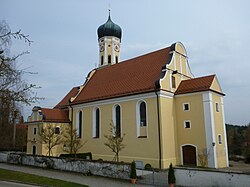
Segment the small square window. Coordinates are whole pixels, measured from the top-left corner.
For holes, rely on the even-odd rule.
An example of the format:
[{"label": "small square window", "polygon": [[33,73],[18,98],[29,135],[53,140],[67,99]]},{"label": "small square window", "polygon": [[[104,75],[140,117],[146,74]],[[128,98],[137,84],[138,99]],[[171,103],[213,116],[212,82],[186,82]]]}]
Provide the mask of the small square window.
[{"label": "small square window", "polygon": [[55,134],[60,134],[60,127],[56,127],[55,130]]},{"label": "small square window", "polygon": [[216,112],[219,112],[219,103],[215,103],[216,108]]},{"label": "small square window", "polygon": [[218,143],[221,144],[222,144],[222,136],[220,135],[218,135]]},{"label": "small square window", "polygon": [[185,111],[189,111],[190,109],[189,103],[184,103],[183,106],[183,110]]},{"label": "small square window", "polygon": [[35,127],[33,130],[33,134],[36,135],[37,131],[37,129]]},{"label": "small square window", "polygon": [[191,128],[191,122],[189,121],[184,121],[184,127],[187,128]]}]

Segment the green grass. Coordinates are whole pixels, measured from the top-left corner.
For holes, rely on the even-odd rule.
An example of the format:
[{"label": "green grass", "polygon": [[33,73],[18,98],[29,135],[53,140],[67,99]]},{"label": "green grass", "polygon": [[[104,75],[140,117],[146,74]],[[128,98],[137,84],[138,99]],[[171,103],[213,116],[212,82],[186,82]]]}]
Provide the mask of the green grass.
[{"label": "green grass", "polygon": [[0,179],[10,181],[15,181],[23,183],[32,184],[42,185],[45,186],[64,187],[88,187],[85,185],[78,184],[76,183],[68,182],[61,180],[44,177],[30,174],[28,174],[21,172],[13,171],[2,169],[0,169]]}]

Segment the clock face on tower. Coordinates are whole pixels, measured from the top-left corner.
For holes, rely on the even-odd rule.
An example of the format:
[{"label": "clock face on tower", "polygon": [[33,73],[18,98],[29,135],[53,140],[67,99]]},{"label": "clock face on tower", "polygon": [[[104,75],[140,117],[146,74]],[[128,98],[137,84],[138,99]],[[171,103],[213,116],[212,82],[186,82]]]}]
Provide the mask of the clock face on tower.
[{"label": "clock face on tower", "polygon": [[119,52],[120,51],[120,47],[119,44],[115,44],[114,49],[115,51]]}]

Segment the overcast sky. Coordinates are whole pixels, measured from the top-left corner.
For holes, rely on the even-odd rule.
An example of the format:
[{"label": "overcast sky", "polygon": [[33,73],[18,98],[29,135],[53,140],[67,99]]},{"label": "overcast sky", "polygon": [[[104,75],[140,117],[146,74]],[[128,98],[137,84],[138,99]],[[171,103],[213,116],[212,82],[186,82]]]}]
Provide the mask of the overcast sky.
[{"label": "overcast sky", "polygon": [[110,7],[112,20],[122,27],[121,60],[132,58],[170,45],[175,42],[179,41],[183,43],[187,51],[192,72],[197,77],[212,74],[216,74],[223,90],[226,95],[224,99],[226,123],[244,125],[250,122],[250,72],[250,19],[250,0],[211,0],[207,1],[195,0],[180,0],[176,1],[164,0],[129,0],[123,1],[110,0],[0,0],[0,20],[6,20],[13,32],[22,29],[23,33],[28,34],[34,43],[30,46],[21,41],[14,41],[11,48],[12,55],[28,50],[31,53],[18,59],[19,67],[25,68],[29,67],[29,71],[38,72],[38,75],[28,75],[25,79],[42,87],[38,91],[38,95],[46,99],[30,107],[25,107],[23,111],[26,117],[31,114],[31,108],[35,105],[39,105],[43,107],[54,107],[67,93],[73,87],[83,83],[88,72],[98,64],[98,51],[97,28],[107,20],[109,7]]}]

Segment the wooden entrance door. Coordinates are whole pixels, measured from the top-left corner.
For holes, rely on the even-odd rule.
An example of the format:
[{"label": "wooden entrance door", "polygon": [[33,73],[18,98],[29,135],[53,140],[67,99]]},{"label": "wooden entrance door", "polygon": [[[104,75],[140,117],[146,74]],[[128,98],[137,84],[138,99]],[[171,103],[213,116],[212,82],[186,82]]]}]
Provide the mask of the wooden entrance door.
[{"label": "wooden entrance door", "polygon": [[34,144],[32,147],[32,154],[35,155],[36,153],[36,146]]},{"label": "wooden entrance door", "polygon": [[196,157],[196,148],[194,146],[188,145],[186,145],[182,147],[183,161],[183,165],[196,166],[197,166]]}]

